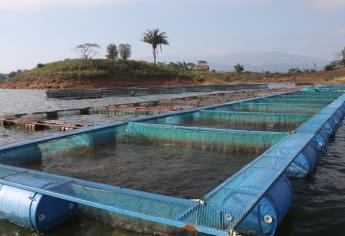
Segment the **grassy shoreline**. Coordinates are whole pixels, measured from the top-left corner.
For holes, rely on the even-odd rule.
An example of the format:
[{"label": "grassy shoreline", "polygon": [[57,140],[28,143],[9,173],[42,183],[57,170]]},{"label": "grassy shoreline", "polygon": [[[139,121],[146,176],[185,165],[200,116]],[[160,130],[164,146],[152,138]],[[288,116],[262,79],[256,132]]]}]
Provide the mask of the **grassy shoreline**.
[{"label": "grassy shoreline", "polygon": [[158,86],[191,85],[225,84],[240,83],[259,83],[282,82],[291,82],[299,84],[330,83],[345,83],[345,68],[336,70],[294,75],[271,73],[245,72],[241,73],[231,72],[200,72],[177,68],[167,65],[155,65],[141,61],[127,61],[100,59],[87,60],[77,59],[65,59],[67,60],[45,64],[41,64],[34,69],[28,70],[8,81],[0,84],[0,88],[29,88],[33,89],[64,88],[99,88],[129,86]]}]

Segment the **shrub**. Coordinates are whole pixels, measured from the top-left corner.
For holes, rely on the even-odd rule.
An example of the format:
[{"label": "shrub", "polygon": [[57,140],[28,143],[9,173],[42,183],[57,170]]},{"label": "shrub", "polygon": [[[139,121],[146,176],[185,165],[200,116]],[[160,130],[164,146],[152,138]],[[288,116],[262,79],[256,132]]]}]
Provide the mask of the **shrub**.
[{"label": "shrub", "polygon": [[329,63],[331,64],[326,65],[324,68],[325,71],[329,71],[334,70],[336,69],[336,65],[333,63]]}]

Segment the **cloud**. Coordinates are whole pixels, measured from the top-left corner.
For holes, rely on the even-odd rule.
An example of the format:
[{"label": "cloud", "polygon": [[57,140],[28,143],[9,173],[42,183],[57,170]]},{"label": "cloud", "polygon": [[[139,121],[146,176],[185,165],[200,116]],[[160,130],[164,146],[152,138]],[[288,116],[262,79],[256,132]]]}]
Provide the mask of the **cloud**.
[{"label": "cloud", "polygon": [[298,2],[300,2],[310,8],[315,9],[321,11],[331,11],[338,10],[344,8],[345,8],[345,0],[298,0]]},{"label": "cloud", "polygon": [[117,4],[121,4],[134,1],[135,0],[0,0],[0,9],[9,10],[18,10],[37,9],[55,7],[91,7],[103,5]]},{"label": "cloud", "polygon": [[[82,7],[87,8],[108,5],[114,5],[131,3],[140,1],[144,2],[148,0],[0,0],[0,10],[23,10],[38,9],[60,7]],[[227,4],[232,5],[243,6],[247,7],[254,6],[266,5],[272,3],[277,3],[281,0],[149,0],[152,1],[160,1],[160,4],[164,3],[164,1],[169,2],[180,2],[184,3],[188,1],[198,3],[203,2],[209,4]],[[340,9],[345,8],[345,0],[294,0],[293,2],[298,5],[303,6],[321,11],[331,11]]]},{"label": "cloud", "polygon": [[[194,2],[199,2],[204,1],[208,3],[215,4],[219,3],[232,5],[245,6],[250,6],[265,5],[269,3],[271,3],[276,0],[198,0]],[[182,0],[185,1],[187,0]]]},{"label": "cloud", "polygon": [[[91,7],[109,5],[128,3],[142,1],[144,0],[0,0],[0,9],[11,10],[18,10],[37,9],[57,7]],[[195,2],[203,1],[209,4],[213,4],[218,3],[236,5],[245,6],[260,5],[272,2],[273,0],[198,0]],[[167,1],[174,2],[174,1],[178,2],[195,1],[193,0],[154,0],[157,1],[162,1],[159,3],[163,3],[163,1]]]},{"label": "cloud", "polygon": [[345,28],[338,28],[335,32],[336,35],[339,36],[345,36]]}]

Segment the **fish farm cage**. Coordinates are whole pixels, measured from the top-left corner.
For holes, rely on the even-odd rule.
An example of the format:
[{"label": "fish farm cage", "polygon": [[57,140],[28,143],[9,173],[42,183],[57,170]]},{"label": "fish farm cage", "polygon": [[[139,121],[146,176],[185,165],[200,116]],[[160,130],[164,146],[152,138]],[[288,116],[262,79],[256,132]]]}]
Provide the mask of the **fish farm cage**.
[{"label": "fish farm cage", "polygon": [[97,98],[113,96],[141,96],[159,94],[179,94],[189,92],[201,92],[224,91],[251,90],[264,89],[273,89],[290,88],[294,88],[296,84],[290,83],[271,83],[267,84],[257,83],[251,84],[243,84],[221,85],[201,85],[171,86],[149,87],[119,87],[103,89],[50,89],[46,91],[47,98],[68,98],[72,99],[93,98]]},{"label": "fish farm cage", "polygon": [[186,110],[135,118],[127,122],[96,126],[0,146],[0,217],[38,231],[45,231],[56,227],[77,214],[85,214],[91,217],[104,220],[111,225],[135,231],[167,235],[191,232],[203,235],[234,235],[238,233],[258,235],[273,235],[289,210],[292,199],[292,188],[288,178],[304,178],[312,174],[318,161],[320,152],[326,152],[329,139],[336,132],[345,114],[345,96],[340,85],[317,88],[309,88],[295,92],[278,94]]}]

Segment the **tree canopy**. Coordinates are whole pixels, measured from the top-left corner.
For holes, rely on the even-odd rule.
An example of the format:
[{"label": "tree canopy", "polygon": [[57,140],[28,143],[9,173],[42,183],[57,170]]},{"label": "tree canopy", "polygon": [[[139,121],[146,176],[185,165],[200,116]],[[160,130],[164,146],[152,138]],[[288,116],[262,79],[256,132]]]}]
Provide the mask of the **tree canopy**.
[{"label": "tree canopy", "polygon": [[131,56],[131,45],[127,44],[120,44],[119,47],[119,54],[121,59],[125,61],[127,61]]},{"label": "tree canopy", "polygon": [[76,46],[75,49],[76,52],[80,53],[82,59],[91,59],[98,53],[98,49],[102,48],[97,44],[95,43],[85,43]]},{"label": "tree canopy", "polygon": [[107,47],[107,51],[106,58],[112,60],[114,60],[118,58],[118,53],[117,46],[114,44],[109,44]]},{"label": "tree canopy", "polygon": [[157,61],[158,51],[157,49],[160,48],[162,52],[162,45],[169,45],[168,38],[166,32],[160,32],[160,30],[158,29],[154,29],[152,30],[148,30],[144,33],[142,41],[151,45],[152,46],[154,62],[155,65]]},{"label": "tree canopy", "polygon": [[244,66],[238,63],[239,64],[234,65],[234,68],[237,73],[242,73],[244,70]]}]

